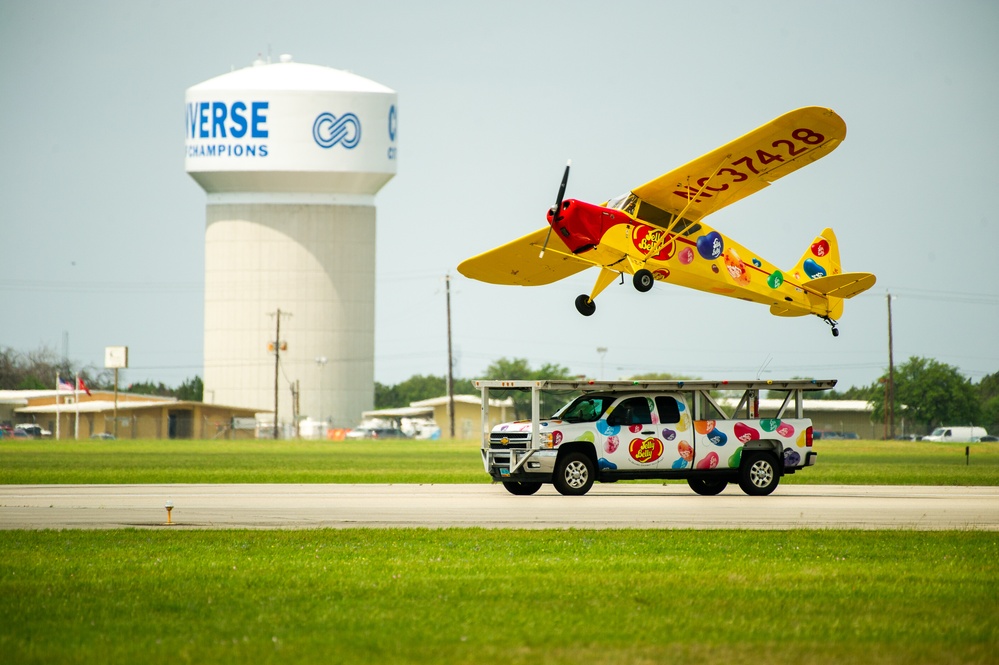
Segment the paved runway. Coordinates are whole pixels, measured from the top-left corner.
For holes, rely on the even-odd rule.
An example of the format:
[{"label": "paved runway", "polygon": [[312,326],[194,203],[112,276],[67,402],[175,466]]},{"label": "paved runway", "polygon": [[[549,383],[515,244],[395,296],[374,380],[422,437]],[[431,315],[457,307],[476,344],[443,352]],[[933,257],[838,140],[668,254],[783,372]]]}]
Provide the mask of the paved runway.
[{"label": "paved runway", "polygon": [[[999,487],[851,486],[782,485],[769,497],[749,497],[733,485],[716,497],[697,496],[684,484],[598,484],[584,497],[563,497],[548,484],[535,496],[519,497],[508,494],[500,485],[352,485],[330,484],[284,485],[271,484],[215,485],[0,485],[0,530],[27,529],[105,529],[128,528],[218,529],[268,529],[426,527],[431,528],[464,527],[533,529],[552,528],[781,529],[814,528],[822,529],[999,530]],[[174,505],[169,526],[165,506],[168,500]]]}]

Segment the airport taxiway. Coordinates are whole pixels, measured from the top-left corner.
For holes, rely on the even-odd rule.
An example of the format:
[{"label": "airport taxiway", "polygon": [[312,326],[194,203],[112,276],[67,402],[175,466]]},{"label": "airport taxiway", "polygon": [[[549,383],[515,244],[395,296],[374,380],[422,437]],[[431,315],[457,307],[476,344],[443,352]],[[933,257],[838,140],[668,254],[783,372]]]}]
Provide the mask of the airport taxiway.
[{"label": "airport taxiway", "polygon": [[[589,494],[579,497],[561,496],[548,484],[533,496],[513,496],[496,484],[365,484],[182,484],[154,485],[0,485],[0,530],[159,528],[190,529],[278,529],[415,527],[432,528],[467,527],[530,529],[556,528],[597,529],[746,529],[769,530],[800,529],[999,530],[999,487],[781,485],[770,497],[749,497],[732,484],[719,496],[707,497],[695,495],[685,484],[596,484]],[[167,526],[167,501],[174,506]]]}]

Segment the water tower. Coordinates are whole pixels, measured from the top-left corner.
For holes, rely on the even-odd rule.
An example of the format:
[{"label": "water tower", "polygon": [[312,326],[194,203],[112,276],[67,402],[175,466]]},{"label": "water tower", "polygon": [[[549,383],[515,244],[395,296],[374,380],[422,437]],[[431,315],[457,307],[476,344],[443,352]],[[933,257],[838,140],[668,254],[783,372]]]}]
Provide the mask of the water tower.
[{"label": "water tower", "polygon": [[283,55],[278,63],[258,62],[191,87],[186,92],[186,171],[206,191],[204,375],[205,401],[272,411],[275,403],[275,352],[269,350],[280,330],[280,365],[277,375],[279,420],[289,424],[293,411],[292,385],[298,385],[299,413],[318,419],[330,418],[336,426],[355,426],[362,411],[373,408],[374,336],[375,195],[396,173],[397,95],[387,87],[345,71],[295,62]]}]

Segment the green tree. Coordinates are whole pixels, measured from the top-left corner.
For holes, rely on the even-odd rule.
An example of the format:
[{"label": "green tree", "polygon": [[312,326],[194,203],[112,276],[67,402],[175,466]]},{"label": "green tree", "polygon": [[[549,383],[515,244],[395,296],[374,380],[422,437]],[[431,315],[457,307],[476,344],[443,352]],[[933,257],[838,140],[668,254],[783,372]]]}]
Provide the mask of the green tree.
[{"label": "green tree", "polygon": [[999,433],[999,371],[990,375],[985,376],[978,385],[979,398],[981,406],[982,424],[990,434],[995,434]]},{"label": "green tree", "polygon": [[536,370],[531,369],[528,360],[520,358],[509,359],[501,358],[489,365],[481,378],[487,380],[565,380],[577,378],[569,369],[556,364],[546,363]]},{"label": "green tree", "polygon": [[[557,364],[546,363],[536,370],[532,370],[527,359],[517,358],[511,359],[501,358],[488,366],[482,379],[489,380],[569,380],[577,378],[569,369]],[[531,417],[531,398],[529,392],[516,390],[507,392],[490,390],[490,398],[502,398],[507,395],[513,398],[515,414],[518,419]],[[550,397],[542,394],[541,407],[542,415],[548,415],[567,400],[568,396],[563,393]]]},{"label": "green tree", "polygon": [[[392,386],[388,386],[375,382],[375,407],[379,409],[405,407],[413,402],[447,395],[447,381],[445,376],[415,375],[400,383]],[[455,378],[454,393],[474,395],[478,393],[470,381]]]},{"label": "green tree", "polygon": [[684,381],[691,380],[699,380],[698,377],[685,376],[668,373],[643,373],[631,377],[627,380],[645,381],[666,380]]},{"label": "green tree", "polygon": [[395,392],[395,386],[382,384],[376,381],[374,385],[374,405],[376,409],[393,408],[401,405]]},{"label": "green tree", "polygon": [[202,402],[204,389],[203,382],[199,375],[185,381],[175,390],[175,395],[179,400],[188,401]]},{"label": "green tree", "polygon": [[[970,380],[962,376],[957,368],[926,358],[913,357],[895,369],[895,389],[894,412],[897,420],[904,410],[906,420],[921,424],[928,430],[943,424],[971,424],[980,422],[981,408],[978,392]],[[873,406],[872,417],[877,420],[885,418],[885,392],[881,389],[871,391],[870,400]],[[876,385],[881,386],[888,380],[886,373]]]},{"label": "green tree", "polygon": [[[19,352],[9,347],[0,348],[0,389],[15,390],[42,389],[55,389],[57,374],[64,378],[71,379],[75,376],[76,371],[69,361],[61,358],[53,351],[45,347],[29,353]],[[89,377],[84,373],[84,380],[87,381]]]},{"label": "green tree", "polygon": [[167,397],[175,397],[175,390],[167,386],[162,382],[156,383],[148,381],[130,383],[127,388],[127,392],[143,395],[151,395]]}]

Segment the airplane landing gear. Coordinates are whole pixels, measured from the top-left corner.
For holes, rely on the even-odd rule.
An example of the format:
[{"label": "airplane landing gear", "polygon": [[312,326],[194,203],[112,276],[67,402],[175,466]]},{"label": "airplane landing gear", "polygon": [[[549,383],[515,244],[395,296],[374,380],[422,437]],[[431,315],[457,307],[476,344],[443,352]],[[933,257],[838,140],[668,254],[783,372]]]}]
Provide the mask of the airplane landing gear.
[{"label": "airplane landing gear", "polygon": [[825,322],[831,326],[831,332],[834,337],[839,337],[838,322],[828,317],[821,317]]},{"label": "airplane landing gear", "polygon": [[640,292],[648,292],[654,286],[655,279],[652,273],[646,269],[640,269],[634,273],[633,282],[634,287]]},{"label": "airplane landing gear", "polygon": [[595,312],[596,306],[594,302],[585,293],[576,298],[575,303],[576,308],[579,313],[585,316],[590,316]]}]

